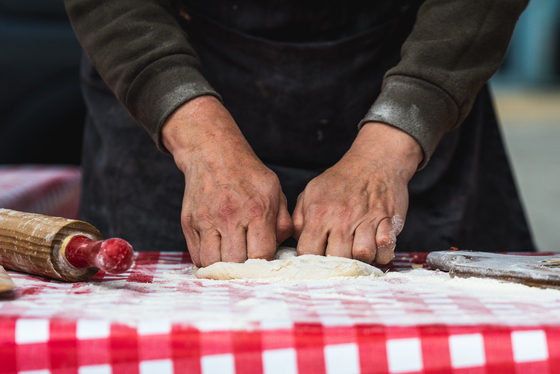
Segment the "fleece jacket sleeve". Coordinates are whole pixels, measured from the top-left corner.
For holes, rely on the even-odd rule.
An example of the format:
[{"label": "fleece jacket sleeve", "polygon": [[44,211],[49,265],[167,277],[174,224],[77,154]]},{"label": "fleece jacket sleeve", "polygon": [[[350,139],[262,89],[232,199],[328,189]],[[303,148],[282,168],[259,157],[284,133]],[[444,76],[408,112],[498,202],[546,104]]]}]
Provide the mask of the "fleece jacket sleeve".
[{"label": "fleece jacket sleeve", "polygon": [[161,129],[165,121],[172,112],[184,103],[198,96],[212,95],[222,100],[200,72],[200,62],[195,52],[188,42],[186,35],[173,16],[168,1],[164,0],[65,0],[65,6],[75,33],[85,52],[103,79],[136,121],[143,125],[163,152],[167,152],[161,141]]},{"label": "fleece jacket sleeve", "polygon": [[417,140],[422,148],[424,155],[420,168],[426,164],[444,133],[458,127],[469,113],[479,90],[498,69],[503,60],[517,20],[527,5],[528,0],[426,0],[419,9],[413,30],[401,48],[401,61],[385,74],[381,93],[359,126],[371,121],[386,123],[401,129]]}]

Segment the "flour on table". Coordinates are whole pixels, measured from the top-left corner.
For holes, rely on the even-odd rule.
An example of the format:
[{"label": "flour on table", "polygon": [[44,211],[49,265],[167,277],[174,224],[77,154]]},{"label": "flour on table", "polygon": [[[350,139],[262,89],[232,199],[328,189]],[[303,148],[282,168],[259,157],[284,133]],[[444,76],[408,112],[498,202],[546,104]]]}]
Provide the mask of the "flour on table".
[{"label": "flour on table", "polygon": [[323,279],[339,277],[383,276],[382,271],[368,264],[356,260],[331,256],[306,255],[296,256],[296,248],[283,247],[279,248],[273,261],[258,259],[250,259],[243,263],[231,263],[219,262],[204,268],[196,269],[194,273],[196,277],[219,280],[246,279],[279,278],[283,280],[300,279]]}]

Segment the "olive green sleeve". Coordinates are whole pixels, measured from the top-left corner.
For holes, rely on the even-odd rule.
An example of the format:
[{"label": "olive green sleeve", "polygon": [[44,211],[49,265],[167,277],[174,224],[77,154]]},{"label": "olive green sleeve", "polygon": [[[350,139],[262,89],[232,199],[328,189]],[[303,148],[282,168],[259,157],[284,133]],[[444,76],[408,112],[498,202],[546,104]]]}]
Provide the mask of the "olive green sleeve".
[{"label": "olive green sleeve", "polygon": [[76,35],[85,52],[100,75],[137,122],[143,125],[161,150],[166,152],[160,137],[161,129],[168,116],[182,104],[193,98],[204,95],[212,95],[221,99],[200,72],[200,62],[195,52],[188,42],[186,35],[173,16],[168,1],[164,0],[65,0],[66,9]]},{"label": "olive green sleeve", "polygon": [[416,139],[422,147],[424,158],[420,168],[426,164],[444,133],[458,127],[469,113],[479,90],[498,69],[503,60],[517,20],[527,5],[528,0],[426,0],[419,10],[414,28],[402,47],[400,62],[385,74],[381,93],[365,117],[360,123],[360,128],[366,123],[372,121],[390,124],[401,129]]}]

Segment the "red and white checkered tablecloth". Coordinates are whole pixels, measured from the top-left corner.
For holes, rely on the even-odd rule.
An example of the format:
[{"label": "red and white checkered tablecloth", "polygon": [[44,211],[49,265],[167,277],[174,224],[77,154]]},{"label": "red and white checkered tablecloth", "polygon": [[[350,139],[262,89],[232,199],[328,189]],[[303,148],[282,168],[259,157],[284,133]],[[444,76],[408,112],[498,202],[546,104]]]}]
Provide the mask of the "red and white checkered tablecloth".
[{"label": "red and white checkered tablecloth", "polygon": [[134,267],[123,275],[109,276],[100,272],[89,282],[69,284],[9,271],[17,286],[15,293],[0,295],[0,373],[78,373],[82,374],[129,373],[248,373],[281,374],[304,373],[553,373],[560,369],[560,291],[544,290],[490,280],[472,280],[450,279],[446,273],[411,268],[411,263],[424,264],[425,254],[398,254],[389,273],[384,277],[352,280],[345,278],[321,281],[217,281],[196,279],[192,274],[193,266],[187,253],[150,252],[137,254]]},{"label": "red and white checkered tablecloth", "polygon": [[0,208],[4,208],[34,213],[70,218],[77,218],[80,193],[80,168],[75,166],[7,165],[0,165]]}]

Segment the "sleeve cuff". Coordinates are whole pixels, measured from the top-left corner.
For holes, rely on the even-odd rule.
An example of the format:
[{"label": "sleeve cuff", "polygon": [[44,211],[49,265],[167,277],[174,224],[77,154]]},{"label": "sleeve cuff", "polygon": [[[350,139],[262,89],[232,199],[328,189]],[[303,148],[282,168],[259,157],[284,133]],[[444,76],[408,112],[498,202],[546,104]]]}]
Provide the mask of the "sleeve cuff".
[{"label": "sleeve cuff", "polygon": [[423,160],[419,166],[419,170],[426,165],[444,133],[453,128],[457,123],[459,114],[458,107],[452,98],[444,91],[438,87],[421,79],[405,76],[390,76],[385,78],[381,93],[375,102],[359,125],[360,130],[366,122],[380,122],[394,126],[402,130],[414,138],[421,146],[424,156]]},{"label": "sleeve cuff", "polygon": [[193,57],[186,55],[174,55],[157,60],[144,69],[135,79],[129,89],[126,99],[126,105],[134,119],[144,126],[155,142],[159,150],[165,153],[169,153],[162,143],[161,130],[167,118],[179,107],[190,100],[203,95],[211,95],[222,101],[221,97],[210,85],[196,67],[196,62],[193,68]]}]

